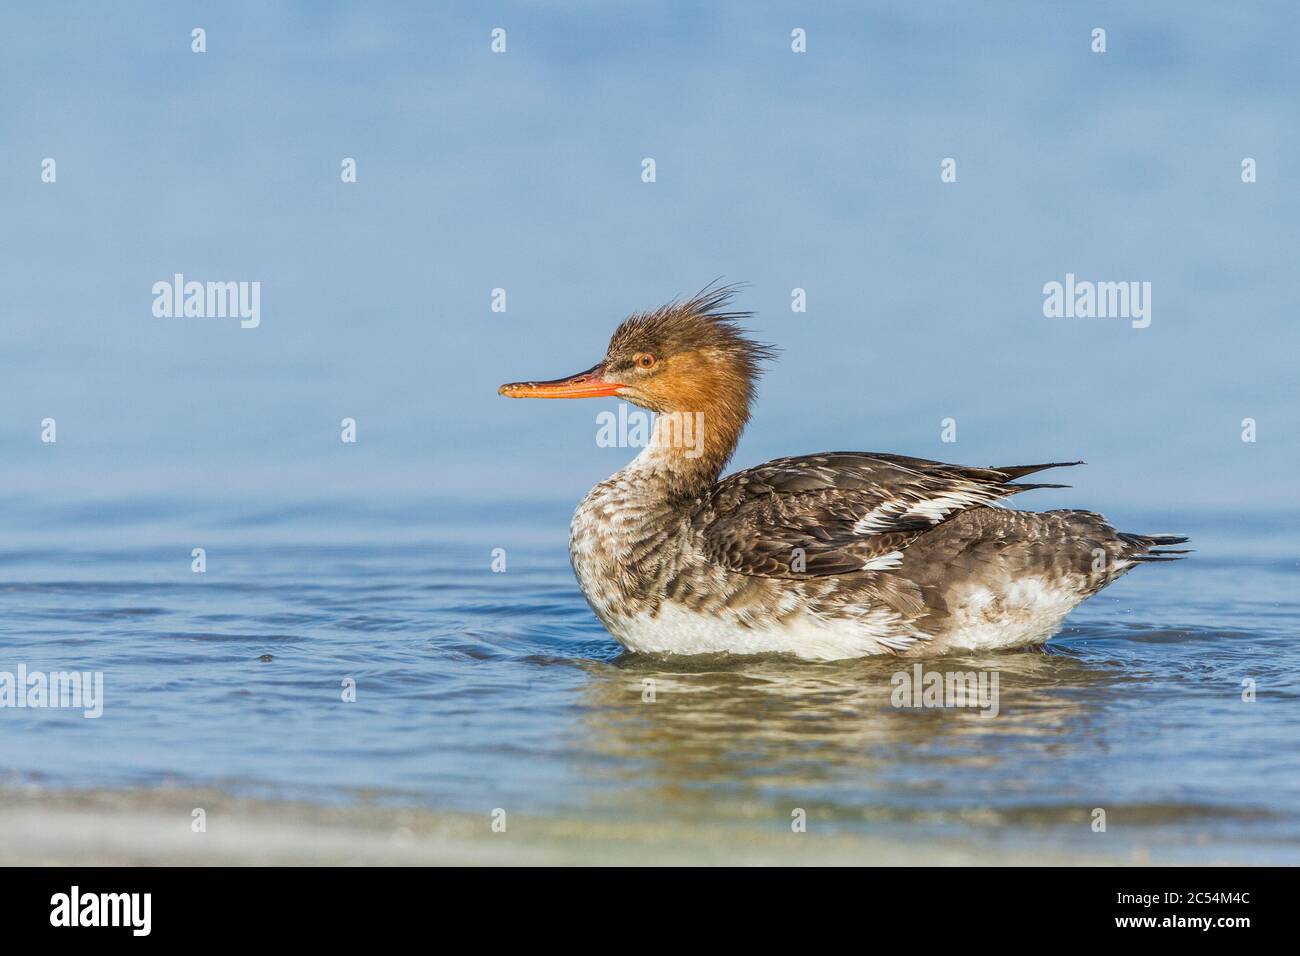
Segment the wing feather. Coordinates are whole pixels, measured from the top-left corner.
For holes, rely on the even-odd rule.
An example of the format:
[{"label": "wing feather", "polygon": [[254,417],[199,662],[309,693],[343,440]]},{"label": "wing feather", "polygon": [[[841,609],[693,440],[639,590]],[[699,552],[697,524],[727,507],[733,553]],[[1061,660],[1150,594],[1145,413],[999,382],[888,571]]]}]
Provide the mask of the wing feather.
[{"label": "wing feather", "polygon": [[992,505],[1004,498],[1031,488],[1062,486],[1011,484],[1011,479],[1045,466],[1018,466],[1006,469],[972,468],[894,455],[837,452],[778,460],[733,475],[719,483],[698,510],[695,519],[707,558],[733,571],[758,576],[793,579],[872,572],[886,573],[899,565],[909,544],[959,511]]}]

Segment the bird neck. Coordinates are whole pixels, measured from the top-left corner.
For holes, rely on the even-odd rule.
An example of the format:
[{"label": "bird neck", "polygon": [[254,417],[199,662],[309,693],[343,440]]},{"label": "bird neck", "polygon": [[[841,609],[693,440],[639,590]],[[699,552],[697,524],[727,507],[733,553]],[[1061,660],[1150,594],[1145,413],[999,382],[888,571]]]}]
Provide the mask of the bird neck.
[{"label": "bird neck", "polygon": [[695,498],[711,488],[734,452],[748,417],[747,410],[738,412],[718,404],[697,411],[661,412],[656,416],[649,444],[630,467],[654,476],[656,485],[667,495],[672,497]]}]

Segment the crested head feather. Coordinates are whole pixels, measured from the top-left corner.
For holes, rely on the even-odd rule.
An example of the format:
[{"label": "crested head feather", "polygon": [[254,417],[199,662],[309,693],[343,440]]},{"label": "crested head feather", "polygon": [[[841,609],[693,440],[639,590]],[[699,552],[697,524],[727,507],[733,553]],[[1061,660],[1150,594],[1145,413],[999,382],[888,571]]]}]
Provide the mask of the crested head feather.
[{"label": "crested head feather", "polygon": [[764,363],[774,359],[779,351],[774,347],[751,339],[741,323],[751,318],[753,312],[728,308],[741,287],[737,284],[719,285],[712,283],[689,299],[673,301],[653,311],[634,313],[625,320],[614,333],[609,344],[608,356],[617,364],[640,352],[649,352],[665,357],[685,352],[711,349],[719,351],[737,363],[739,371],[752,383],[762,372]]},{"label": "crested head feather", "polygon": [[752,315],[730,307],[738,286],[711,284],[686,301],[676,300],[656,310],[632,314],[613,334],[603,364],[606,374],[627,385],[620,393],[628,401],[657,412],[689,413],[701,416],[704,435],[704,451],[697,459],[678,454],[676,464],[691,487],[714,480],[733,452],[750,415],[756,384],[765,362],[774,358],[777,349],[751,339],[741,323]]}]

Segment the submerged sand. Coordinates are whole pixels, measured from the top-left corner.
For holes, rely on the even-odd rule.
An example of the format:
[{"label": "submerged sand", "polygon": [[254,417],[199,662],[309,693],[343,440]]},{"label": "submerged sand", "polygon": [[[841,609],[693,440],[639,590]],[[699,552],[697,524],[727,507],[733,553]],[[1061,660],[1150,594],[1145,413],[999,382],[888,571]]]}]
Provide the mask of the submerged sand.
[{"label": "submerged sand", "polygon": [[[688,825],[679,820],[622,820],[509,816],[504,832],[493,832],[491,816],[367,805],[332,807],[304,803],[236,797],[220,791],[179,789],[64,791],[19,788],[0,791],[0,865],[661,865],[684,864],[781,865],[1126,865],[1164,862],[1145,850],[1066,852],[998,848],[961,842],[891,841],[843,833],[792,833],[754,826],[723,824]],[[1248,862],[1207,849],[1199,863]],[[206,830],[194,832],[195,809],[202,809]]]}]

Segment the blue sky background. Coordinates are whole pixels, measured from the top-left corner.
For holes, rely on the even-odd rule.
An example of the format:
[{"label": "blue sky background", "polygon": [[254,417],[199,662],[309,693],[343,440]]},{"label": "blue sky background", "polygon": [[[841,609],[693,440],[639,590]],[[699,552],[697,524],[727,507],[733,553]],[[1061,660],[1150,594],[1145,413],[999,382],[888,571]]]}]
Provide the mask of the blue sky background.
[{"label": "blue sky background", "polygon": [[[1117,512],[1294,508],[1300,441],[1297,413],[1300,64],[1295,4],[1086,3],[710,4],[264,4],[8,4],[0,14],[0,492],[47,502],[147,496],[412,496],[576,500],[634,452],[595,446],[596,413],[615,402],[510,402],[495,395],[499,382],[569,373],[593,364],[620,319],[721,278],[750,283],[741,300],[759,336],[782,347],[735,465],[831,449],[891,451],[983,465],[1086,458],[1074,491],[1042,494],[1031,504]],[[193,279],[262,281],[262,327],[243,331],[234,320],[154,318],[150,286],[178,271]],[[1069,272],[1086,279],[1151,281],[1153,324],[1043,318],[1041,286]],[[359,420],[358,445],[338,441],[343,416]],[[340,160],[357,158],[359,183],[340,183]],[[938,163],[955,156],[959,182],[941,184]],[[508,54],[490,54],[489,32],[508,30]],[[489,311],[490,289],[508,289],[508,313]],[[39,442],[45,416],[58,419],[58,445]],[[808,30],[808,54],[790,53],[790,30]],[[940,443],[940,419],[957,419],[958,443]],[[39,181],[44,156],[58,160],[58,184]],[[1107,29],[1108,53],[1089,51],[1092,27]],[[206,28],[208,53],[190,53],[192,27]],[[794,286],[808,289],[808,313],[790,312]],[[1258,419],[1258,443],[1239,440],[1244,416]],[[1257,159],[1259,182],[1242,184],[1240,161]],[[644,156],[657,159],[658,182],[640,182]]]}]

